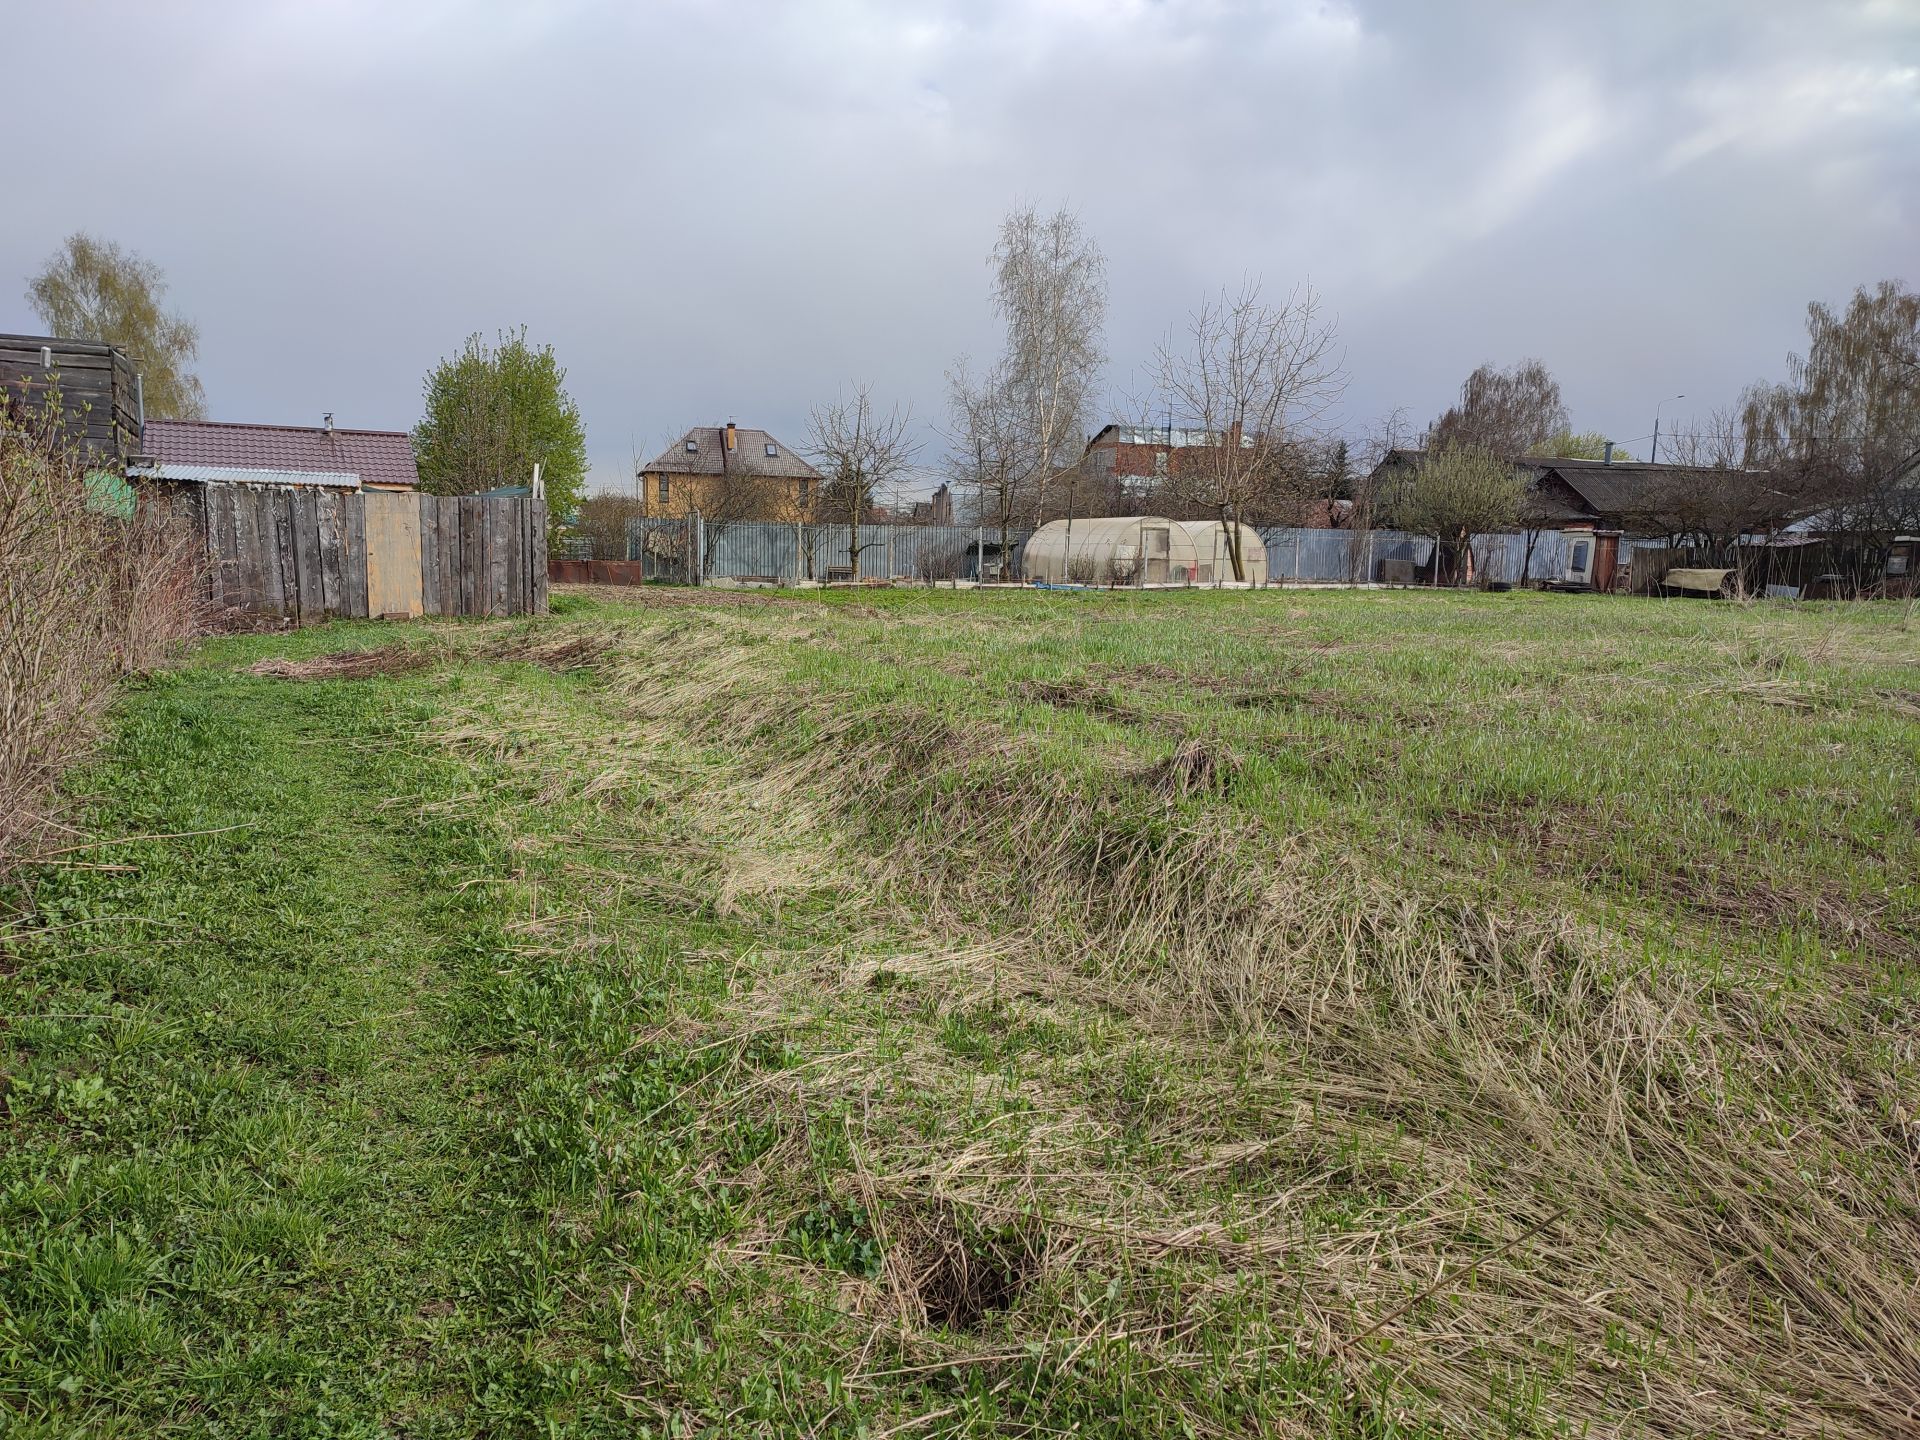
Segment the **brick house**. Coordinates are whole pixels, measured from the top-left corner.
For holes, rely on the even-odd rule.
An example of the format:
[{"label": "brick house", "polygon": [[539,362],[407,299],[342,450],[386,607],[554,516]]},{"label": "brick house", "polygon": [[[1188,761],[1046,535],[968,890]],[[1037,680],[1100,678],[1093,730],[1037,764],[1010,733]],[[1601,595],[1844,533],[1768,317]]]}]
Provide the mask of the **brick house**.
[{"label": "brick house", "polygon": [[636,475],[641,489],[641,513],[648,518],[684,518],[697,509],[713,514],[729,507],[721,503],[721,493],[737,485],[751,485],[758,492],[748,507],[756,518],[787,522],[812,519],[824,477],[796,453],[764,430],[738,427],[731,421],[724,426],[693,427],[672,446],[640,467]]},{"label": "brick house", "polygon": [[1089,440],[1082,463],[1082,473],[1091,478],[1114,510],[1144,502],[1168,480],[1178,475],[1194,458],[1195,452],[1220,446],[1224,440],[1220,432],[1209,429],[1115,423],[1106,425]]}]

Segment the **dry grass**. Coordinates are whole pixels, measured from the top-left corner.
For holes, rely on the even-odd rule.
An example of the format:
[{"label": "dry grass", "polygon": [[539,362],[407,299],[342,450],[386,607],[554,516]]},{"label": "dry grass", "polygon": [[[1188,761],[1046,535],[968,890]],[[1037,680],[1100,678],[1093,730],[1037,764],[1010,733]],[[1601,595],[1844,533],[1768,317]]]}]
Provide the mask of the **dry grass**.
[{"label": "dry grass", "polygon": [[58,399],[25,413],[0,391],[0,876],[30,857],[60,825],[56,789],[60,775],[88,751],[119,679],[156,666],[195,629],[199,616],[199,553],[190,533],[172,524],[164,503],[145,496],[129,521],[88,508],[84,463],[58,422]]},{"label": "dry grass", "polygon": [[437,658],[432,651],[418,647],[396,645],[372,650],[335,652],[301,660],[276,657],[259,661],[246,668],[246,673],[260,677],[299,681],[355,679],[398,674],[423,668]]},{"label": "dry grass", "polygon": [[[786,1138],[741,1181],[758,1189],[768,1225],[719,1257],[742,1274],[769,1264],[805,1185],[804,1133],[824,1115],[855,1116],[854,1165],[835,1193],[870,1212],[887,1258],[878,1280],[840,1284],[853,1385],[881,1386],[903,1366],[1058,1363],[1120,1339],[1175,1391],[1195,1374],[1244,1382],[1307,1356],[1391,1421],[1482,1434],[1492,1405],[1532,1407],[1521,1429],[1719,1435],[1911,1435],[1920,1424],[1920,1109],[1904,1085],[1920,1058],[1920,1012],[1853,967],[1790,978],[1756,957],[1737,974],[1649,950],[1641,937],[1518,905],[1496,912],[1392,878],[1325,835],[1284,834],[1214,803],[1241,765],[1232,751],[1188,737],[1161,763],[1069,776],[1043,760],[1032,734],[951,719],[908,698],[850,710],[832,690],[797,688],[758,657],[820,637],[799,618],[750,628],[712,611],[693,622],[650,620],[593,657],[608,727],[518,760],[574,777],[614,772],[644,792],[645,820],[628,843],[648,874],[602,877],[696,911],[766,915],[807,896],[827,906],[818,946],[735,958],[732,998],[703,1044],[739,1047],[771,1034],[806,1040],[815,1060],[770,1073],[707,1118],[714,1131],[770,1117]],[[973,1129],[926,1116],[970,1114],[1004,1085],[923,1034],[926,1004],[955,1024],[985,1005],[1007,1026],[1120,1036],[1100,1062],[1081,1052],[1019,1073],[1020,1119]],[[1028,698],[1082,709],[1088,692],[1073,685]],[[1086,1300],[1086,1275],[1119,1276],[1106,1303]]]}]

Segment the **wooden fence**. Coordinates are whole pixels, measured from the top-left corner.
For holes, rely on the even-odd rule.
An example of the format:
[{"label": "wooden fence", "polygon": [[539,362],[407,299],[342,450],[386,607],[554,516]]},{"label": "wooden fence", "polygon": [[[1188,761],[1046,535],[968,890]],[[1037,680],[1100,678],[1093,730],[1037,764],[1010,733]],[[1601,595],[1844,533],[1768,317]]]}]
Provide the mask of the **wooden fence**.
[{"label": "wooden fence", "polygon": [[544,614],[548,605],[546,501],[524,497],[437,496],[411,493],[207,484],[182,489],[188,514],[203,534],[208,558],[208,598],[216,608],[287,617],[304,624],[332,617]]}]

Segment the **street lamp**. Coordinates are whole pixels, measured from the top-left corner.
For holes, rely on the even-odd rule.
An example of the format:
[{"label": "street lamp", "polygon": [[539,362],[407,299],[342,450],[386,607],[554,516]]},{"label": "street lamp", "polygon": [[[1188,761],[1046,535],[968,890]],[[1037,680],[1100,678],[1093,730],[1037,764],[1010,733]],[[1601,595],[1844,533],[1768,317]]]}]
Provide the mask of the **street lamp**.
[{"label": "street lamp", "polygon": [[1679,394],[1660,401],[1656,407],[1656,417],[1652,440],[1649,463],[1657,463],[1660,420],[1660,410],[1667,403],[1686,398],[1684,394]]}]

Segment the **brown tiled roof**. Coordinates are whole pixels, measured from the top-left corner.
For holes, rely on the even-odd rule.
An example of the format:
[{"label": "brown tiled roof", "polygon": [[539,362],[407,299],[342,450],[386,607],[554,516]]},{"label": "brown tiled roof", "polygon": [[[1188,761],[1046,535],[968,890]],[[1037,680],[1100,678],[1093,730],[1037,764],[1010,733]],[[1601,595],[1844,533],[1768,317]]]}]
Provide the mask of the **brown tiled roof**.
[{"label": "brown tiled roof", "polygon": [[[725,426],[702,426],[691,429],[672,446],[640,468],[643,474],[718,475],[725,473],[740,473],[769,478],[821,479],[820,473],[784,444],[763,430],[735,427],[736,450],[725,455]],[[687,451],[687,441],[695,442],[696,450]],[[766,453],[769,444],[777,451],[772,457]]]},{"label": "brown tiled roof", "polygon": [[141,451],[162,465],[212,466],[263,471],[357,474],[363,484],[417,486],[418,476],[410,435],[406,432],[176,420],[147,420]]}]

